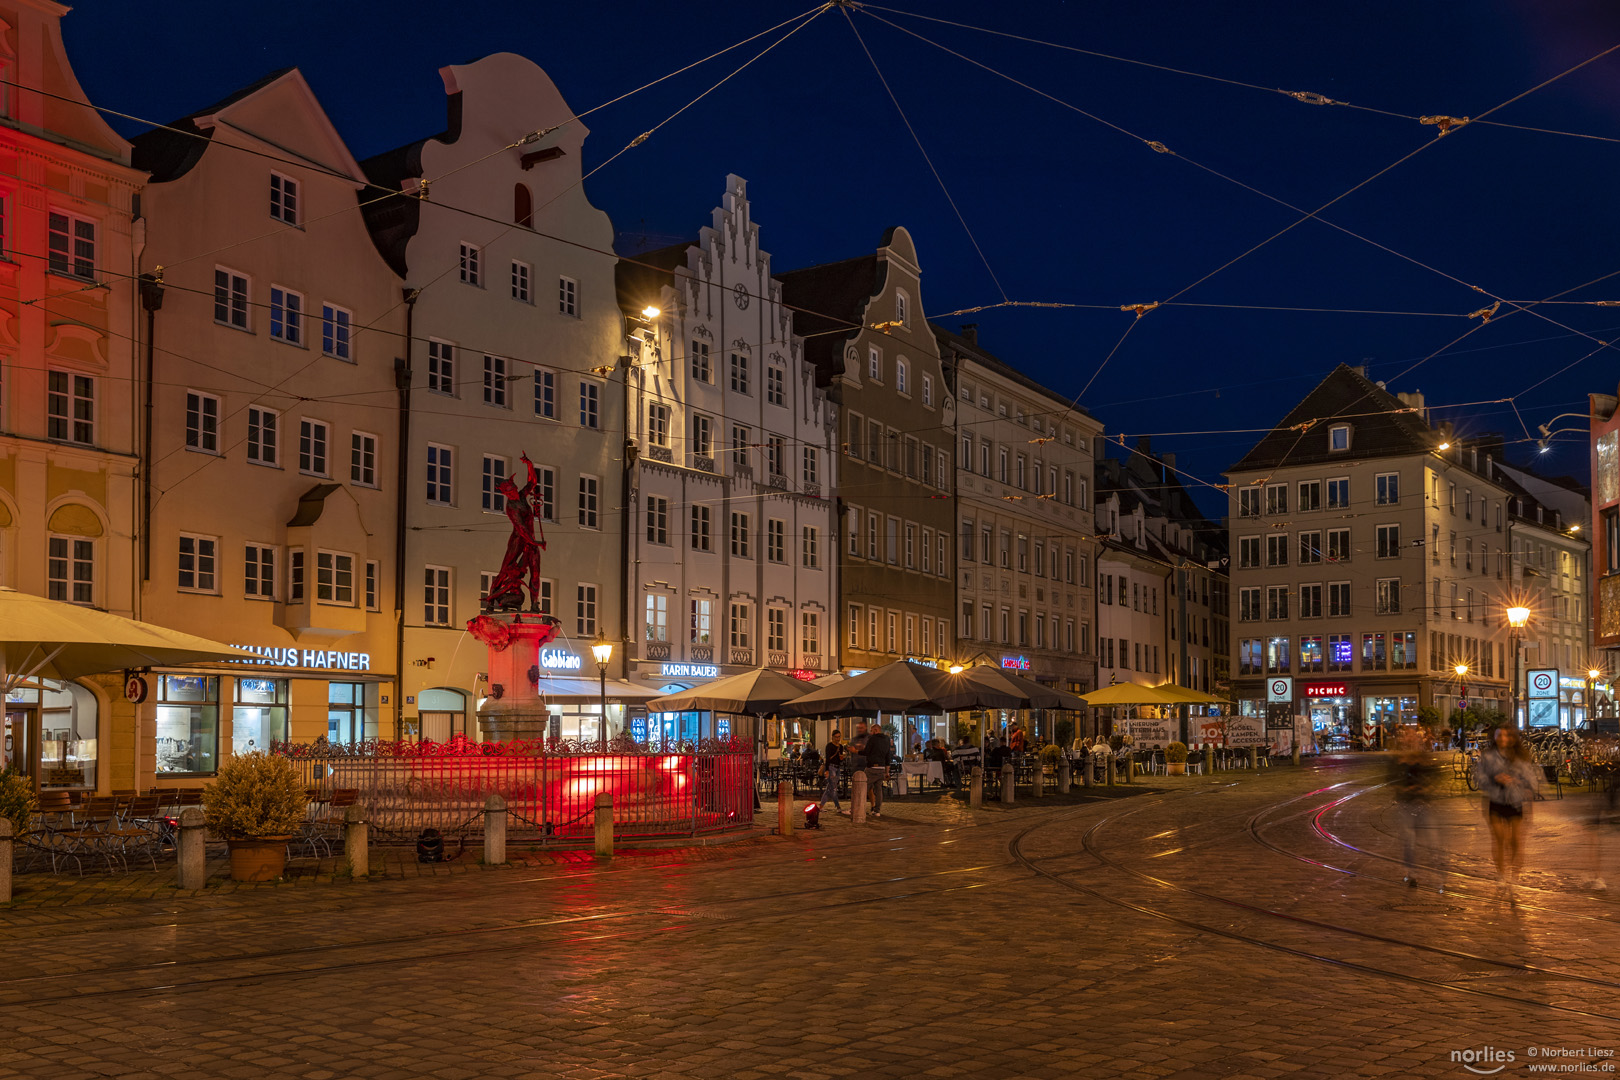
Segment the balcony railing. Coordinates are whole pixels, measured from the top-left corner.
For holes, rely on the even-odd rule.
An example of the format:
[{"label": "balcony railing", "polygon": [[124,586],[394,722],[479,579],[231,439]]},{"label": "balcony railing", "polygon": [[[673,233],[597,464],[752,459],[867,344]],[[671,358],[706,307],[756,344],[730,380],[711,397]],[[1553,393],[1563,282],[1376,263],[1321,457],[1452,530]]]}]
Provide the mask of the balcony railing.
[{"label": "balcony railing", "polygon": [[692,662],[713,663],[714,657],[714,646],[706,644],[691,644],[688,650]]},{"label": "balcony railing", "polygon": [[752,649],[734,647],[729,649],[729,664],[736,665],[752,666],[754,662],[754,654]]},{"label": "balcony railing", "polygon": [[666,446],[651,445],[647,449],[647,456],[652,460],[668,463],[673,463],[673,455],[671,449]]}]

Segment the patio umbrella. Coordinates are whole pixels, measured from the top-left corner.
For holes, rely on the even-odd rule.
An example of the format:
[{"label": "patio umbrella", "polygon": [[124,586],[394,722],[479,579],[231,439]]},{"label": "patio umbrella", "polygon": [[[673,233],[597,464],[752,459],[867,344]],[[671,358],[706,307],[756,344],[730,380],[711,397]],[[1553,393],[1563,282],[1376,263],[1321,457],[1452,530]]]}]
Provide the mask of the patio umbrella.
[{"label": "patio umbrella", "polygon": [[993,689],[931,667],[901,660],[813,691],[782,705],[777,714],[785,717],[857,715],[885,712],[902,713],[937,713],[976,708],[1018,708],[1020,699],[1012,693]]},{"label": "patio umbrella", "polygon": [[1131,683],[1117,683],[1078,696],[1092,706],[1165,705],[1183,704],[1185,700],[1168,693],[1161,688]]},{"label": "patio umbrella", "polygon": [[811,684],[787,674],[766,668],[759,668],[674,694],[652,699],[647,703],[649,710],[659,712],[705,711],[751,715],[762,715],[774,711],[782,702],[801,696],[811,689]]},{"label": "patio umbrella", "polygon": [[6,694],[26,679],[43,678],[63,680],[124,669],[254,657],[250,651],[179,631],[72,604],[0,587],[0,687]]},{"label": "patio umbrella", "polygon": [[1020,698],[1019,708],[1077,710],[1087,707],[1087,702],[1077,695],[1041,684],[994,665],[975,665],[962,673],[967,680],[1001,691],[1013,694]]},{"label": "patio umbrella", "polygon": [[840,672],[834,672],[826,675],[810,681],[812,686],[823,687],[834,685],[843,681],[848,677]]},{"label": "patio umbrella", "polygon": [[1151,688],[1157,691],[1163,692],[1173,698],[1172,704],[1183,704],[1202,705],[1217,704],[1227,700],[1189,688],[1167,682]]}]

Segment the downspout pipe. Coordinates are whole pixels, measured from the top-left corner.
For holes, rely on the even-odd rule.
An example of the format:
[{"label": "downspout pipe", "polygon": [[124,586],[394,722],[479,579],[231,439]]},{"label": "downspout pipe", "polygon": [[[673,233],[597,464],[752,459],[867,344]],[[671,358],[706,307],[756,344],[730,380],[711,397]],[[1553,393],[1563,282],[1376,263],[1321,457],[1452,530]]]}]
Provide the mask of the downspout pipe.
[{"label": "downspout pipe", "polygon": [[394,681],[395,739],[403,739],[403,710],[405,703],[403,684],[405,661],[405,600],[406,590],[412,371],[414,351],[414,308],[420,289],[406,288],[403,293],[405,307],[405,356],[395,360],[395,376],[398,393],[398,429],[394,574],[395,672]]},{"label": "downspout pipe", "polygon": [[[621,462],[620,521],[620,576],[621,592],[620,615],[621,638],[619,650],[622,672],[628,677],[628,647],[630,635],[630,596],[632,587],[640,584],[634,581],[635,567],[629,566],[632,474],[637,462],[638,446],[631,433],[634,429],[630,410],[631,398],[629,379],[634,358],[629,355],[621,355],[618,366],[622,382],[623,414],[626,434],[622,443]],[[605,738],[607,717],[603,715],[603,730]]]},{"label": "downspout pipe", "polygon": [[155,386],[155,320],[164,298],[164,288],[159,277],[146,272],[139,277],[139,296],[145,315],[145,343],[143,366],[142,405],[141,493],[140,537],[141,541],[141,581],[150,581],[152,494],[154,390]]}]

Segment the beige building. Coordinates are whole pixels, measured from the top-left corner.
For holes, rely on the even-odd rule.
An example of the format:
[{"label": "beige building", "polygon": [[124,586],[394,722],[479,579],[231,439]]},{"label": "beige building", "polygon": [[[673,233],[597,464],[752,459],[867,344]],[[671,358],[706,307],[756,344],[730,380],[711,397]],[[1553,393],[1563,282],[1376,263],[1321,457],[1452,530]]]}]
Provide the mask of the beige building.
[{"label": "beige building", "polygon": [[[0,88],[0,257],[0,586],[129,615],[136,613],[136,487],[139,411],[137,384],[136,234],[131,209],[144,175],[130,165],[130,147],[87,104],[64,49],[59,19],[68,9],[44,0],[0,1],[0,69],[10,84]],[[103,791],[133,783],[137,753],[132,712],[121,696],[122,680],[115,675],[73,683],[18,686],[5,702],[2,764],[37,775],[45,787]]]},{"label": "beige building", "polygon": [[583,145],[588,134],[545,72],[524,57],[501,53],[440,70],[446,95],[446,129],[363,163],[372,182],[402,195],[365,207],[379,251],[404,280],[410,349],[402,370],[400,495],[406,527],[395,570],[403,611],[398,651],[403,681],[402,734],[441,740],[460,732],[477,738],[476,705],[487,692],[487,651],[465,631],[501,562],[510,528],[497,484],[512,473],[524,484],[523,454],[533,460],[544,506],[543,609],[559,621],[558,641],[536,658],[558,737],[595,739],[619,730],[629,686],[610,681],[610,717],[604,726],[590,645],[600,632],[616,646],[609,676],[621,673],[626,650],[624,596],[626,456],[623,322],[616,297],[612,225],[581,187]]},{"label": "beige building", "polygon": [[150,405],[141,505],[150,509],[139,552],[142,614],[147,620],[252,648],[263,661],[150,672],[148,700],[140,706],[136,767],[118,786],[141,788],[210,775],[225,757],[290,740],[348,742],[393,732],[398,696],[394,664],[395,592],[390,578],[396,531],[395,358],[403,354],[405,323],[399,280],[374,248],[358,207],[366,179],[298,70],[279,71],[136,141],[135,161],[153,174],[141,200],[144,321],[140,337],[148,364],[141,383]]},{"label": "beige building", "polygon": [[[955,586],[957,606],[955,656],[960,663],[989,663],[1070,692],[1084,693],[1097,687],[1092,580],[1098,551],[1090,494],[1094,444],[1103,430],[1100,422],[980,347],[976,327],[966,326],[957,335],[936,326],[947,383],[956,400],[955,488],[958,523]],[[1043,734],[1054,735],[1042,720]]]}]

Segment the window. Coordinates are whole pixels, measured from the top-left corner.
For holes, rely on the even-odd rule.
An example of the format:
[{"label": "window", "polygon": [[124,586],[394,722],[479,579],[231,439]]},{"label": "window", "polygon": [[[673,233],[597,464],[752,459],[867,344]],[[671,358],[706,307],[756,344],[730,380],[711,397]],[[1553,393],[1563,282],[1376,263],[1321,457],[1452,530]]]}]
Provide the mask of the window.
[{"label": "window", "polygon": [[1286,514],[1288,510],[1288,489],[1286,484],[1274,484],[1266,486],[1266,514],[1271,515]]},{"label": "window", "polygon": [[1323,613],[1323,586],[1319,584],[1306,584],[1299,587],[1299,610],[1298,614],[1300,618],[1321,618]]},{"label": "window", "polygon": [[539,482],[540,508],[541,517],[546,521],[553,522],[558,521],[556,494],[556,475],[555,470],[549,467],[541,467],[536,470]]},{"label": "window", "polygon": [[1290,649],[1291,639],[1286,637],[1274,637],[1266,640],[1266,659],[1267,673],[1275,673],[1286,674],[1291,670],[1290,663]]},{"label": "window", "polygon": [[767,636],[766,649],[773,651],[786,651],[786,614],[783,610],[776,608],[768,608],[767,613]]},{"label": "window", "polygon": [[1377,558],[1398,558],[1400,553],[1399,524],[1381,525],[1376,527],[1376,545],[1375,550]]},{"label": "window", "polygon": [[1300,638],[1299,649],[1300,673],[1319,673],[1323,671],[1323,640],[1321,636],[1308,636]]},{"label": "window", "polygon": [[1326,481],[1328,509],[1339,509],[1346,508],[1350,505],[1349,494],[1349,478],[1334,478]]},{"label": "window", "polygon": [[1239,589],[1239,621],[1259,621],[1262,617],[1262,590],[1258,587],[1244,587]]},{"label": "window", "polygon": [[350,311],[328,303],[322,303],[322,350],[324,355],[346,361],[352,361],[352,315]]},{"label": "window", "polygon": [[1351,670],[1354,656],[1354,648],[1351,636],[1347,634],[1329,634],[1326,669],[1330,672]]},{"label": "window", "polygon": [[483,455],[481,466],[481,509],[486,512],[504,513],[506,508],[506,496],[498,489],[507,476],[507,460],[502,456]]},{"label": "window", "polygon": [[903,326],[909,325],[908,298],[906,293],[897,291],[895,297],[895,308],[896,320]]},{"label": "window", "polygon": [[461,241],[459,249],[459,271],[460,281],[469,285],[482,286],[481,271],[481,249],[477,246]]},{"label": "window", "polygon": [[155,736],[156,756],[155,771],[160,774],[206,774],[215,772],[218,750],[219,678],[211,676],[160,675],[156,677]]},{"label": "window", "polygon": [[299,446],[299,467],[301,472],[308,475],[324,477],[328,475],[328,452],[330,427],[326,422],[305,418],[300,421]]},{"label": "window", "polygon": [[532,303],[531,288],[531,267],[527,263],[516,260],[511,261],[510,278],[511,298],[523,303]]},{"label": "window", "polygon": [[785,406],[785,373],[781,368],[774,366],[766,366],[766,399],[769,404],[780,406]]},{"label": "window", "polygon": [[766,454],[768,473],[773,479],[778,478],[785,479],[786,470],[785,465],[785,439],[778,435],[771,435],[767,437]]},{"label": "window", "polygon": [[730,608],[729,631],[729,643],[732,648],[751,649],[751,607],[745,603],[731,603]]},{"label": "window", "polygon": [[427,444],[427,457],[426,494],[428,503],[447,506],[453,505],[453,466],[454,452],[452,448],[434,444]]},{"label": "window", "polygon": [[1290,546],[1290,538],[1285,534],[1271,535],[1266,536],[1267,556],[1267,565],[1272,567],[1287,566]]},{"label": "window", "polygon": [[576,633],[582,636],[594,637],[597,632],[598,585],[581,583],[576,586]]},{"label": "window", "polygon": [[214,593],[216,589],[216,566],[217,544],[216,538],[183,533],[179,536],[178,555],[178,587],[182,590]]},{"label": "window", "polygon": [[691,644],[707,645],[712,642],[712,601],[708,599],[692,599],[690,605],[690,622],[689,627]]},{"label": "window", "polygon": [[219,449],[219,413],[220,399],[212,395],[191,391],[186,392],[185,444],[188,449],[216,455]]},{"label": "window", "polygon": [[51,369],[48,374],[47,411],[48,418],[47,435],[51,440],[86,445],[94,444],[95,426],[95,379],[91,376]]},{"label": "window", "polygon": [[1266,619],[1271,620],[1285,620],[1289,618],[1289,590],[1287,586],[1267,586],[1266,591]]},{"label": "window", "polygon": [[316,598],[318,602],[352,606],[354,602],[354,581],[353,566],[353,555],[320,550],[317,554],[317,579]]},{"label": "window", "polygon": [[249,286],[247,277],[228,269],[215,268],[214,319],[216,323],[244,330],[249,330]]},{"label": "window", "polygon": [[1392,505],[1399,502],[1399,473],[1379,473],[1375,478],[1375,493],[1377,505]]},{"label": "window", "polygon": [[580,386],[580,426],[585,428],[598,429],[600,420],[599,405],[600,386],[596,383],[581,379]]},{"label": "window", "polygon": [[785,522],[775,519],[769,519],[767,523],[767,560],[774,563],[785,563]]},{"label": "window", "polygon": [[816,448],[807,446],[802,449],[802,480],[805,485],[814,485],[819,483],[819,453]]},{"label": "window", "polygon": [[1261,538],[1257,536],[1239,537],[1239,568],[1252,568],[1261,566]]},{"label": "window", "polygon": [[244,595],[269,601],[275,599],[276,559],[276,548],[269,545],[246,544],[245,549],[245,564]]},{"label": "window", "polygon": [[450,590],[451,570],[445,567],[429,566],[425,568],[424,589],[424,623],[428,625],[450,625]]},{"label": "window", "polygon": [[882,363],[880,351],[876,348],[870,348],[868,359],[868,379],[875,381],[882,382]]},{"label": "window", "polygon": [[560,314],[571,317],[578,317],[578,288],[577,283],[574,279],[567,277],[558,277],[558,309]]},{"label": "window", "polygon": [[500,408],[508,408],[508,359],[501,356],[483,355],[483,400],[484,404]]},{"label": "window", "polygon": [[83,604],[94,604],[94,540],[54,535],[49,537],[47,567],[48,597],[53,600]]},{"label": "window", "polygon": [[1351,560],[1350,529],[1330,529],[1327,534],[1328,540],[1327,558],[1329,562],[1347,562]]},{"label": "window", "polygon": [[599,528],[599,481],[597,477],[583,475],[579,478],[578,491],[577,520],[579,526],[583,528],[595,529]]},{"label": "window", "polygon": [[377,487],[376,463],[377,451],[377,436],[357,431],[351,433],[351,482],[362,486]]},{"label": "window", "polygon": [[1351,615],[1351,587],[1349,582],[1329,582],[1328,587],[1328,616],[1333,617],[1344,617]]},{"label": "window", "polygon": [[729,388],[734,392],[745,394],[750,393],[749,367],[749,358],[745,355],[733,352],[729,356]]},{"label": "window", "polygon": [[711,458],[713,453],[712,422],[709,417],[698,414],[694,414],[692,418],[692,431],[691,444],[693,456],[697,458]]},{"label": "window", "polygon": [[1449,533],[1449,561],[1451,566],[1455,567],[1458,561],[1457,556],[1458,549],[1457,534],[1454,530]]},{"label": "window", "polygon": [[691,524],[691,549],[706,552],[712,550],[711,522],[711,507],[704,505],[694,505],[690,508]]},{"label": "window", "polygon": [[1298,484],[1298,509],[1302,512],[1321,510],[1322,488],[1322,481],[1305,481]]},{"label": "window", "polygon": [[670,410],[667,406],[651,401],[648,406],[647,433],[649,445],[664,447],[669,447],[669,434],[668,436]]},{"label": "window", "polygon": [[52,211],[48,215],[48,268],[50,272],[90,280],[95,274],[96,252],[96,223],[70,214]]},{"label": "window", "polygon": [[819,612],[801,612],[801,652],[806,655],[818,655],[820,651],[819,618]]},{"label": "window", "polygon": [[270,177],[270,216],[274,219],[295,227],[300,222],[299,203],[299,186],[297,181],[277,173],[272,173]]},{"label": "window", "polygon": [[270,334],[272,338],[294,345],[304,345],[302,330],[303,296],[299,293],[272,285],[270,311]]},{"label": "window", "polygon": [[904,359],[899,359],[896,364],[896,383],[897,393],[906,394],[909,392],[907,376],[908,376],[908,365]]},{"label": "window", "polygon": [[446,342],[431,339],[428,343],[428,390],[435,392],[453,396],[455,392],[454,377],[454,346]]},{"label": "window", "polygon": [[1322,533],[1318,530],[1298,533],[1298,561],[1300,566],[1316,564],[1322,562]]},{"label": "window", "polygon": [[668,599],[666,595],[649,593],[646,597],[645,640],[651,642],[668,642]]},{"label": "window", "polygon": [[819,568],[819,530],[812,526],[803,526],[801,532],[802,567],[813,569]]},{"label": "window", "polygon": [[731,512],[730,517],[730,552],[734,557],[747,558],[751,557],[750,550],[750,526],[749,515],[745,513]]},{"label": "window", "polygon": [[694,380],[705,383],[712,383],[712,372],[709,345],[705,342],[693,340],[691,344],[690,364],[691,368],[691,376]]},{"label": "window", "polygon": [[1376,614],[1396,614],[1401,612],[1400,578],[1383,578],[1376,581]]},{"label": "window", "polygon": [[1349,449],[1351,432],[1350,425],[1344,424],[1330,426],[1329,435],[1329,452],[1341,452]]},{"label": "window", "polygon": [[288,592],[288,603],[301,603],[305,600],[304,585],[305,551],[300,548],[294,548],[289,555]]},{"label": "window", "polygon": [[1239,517],[1259,517],[1261,512],[1260,489],[1252,486],[1238,489]]},{"label": "window", "polygon": [[380,563],[376,560],[367,560],[364,567],[364,598],[365,606],[368,611],[380,611],[379,591]]},{"label": "window", "polygon": [[669,503],[667,498],[656,496],[647,496],[645,501],[646,511],[646,534],[647,542],[664,545],[668,545],[668,515]]},{"label": "window", "polygon": [[536,368],[533,374],[534,386],[534,413],[538,417],[556,420],[556,377],[554,372],[544,369]]}]

